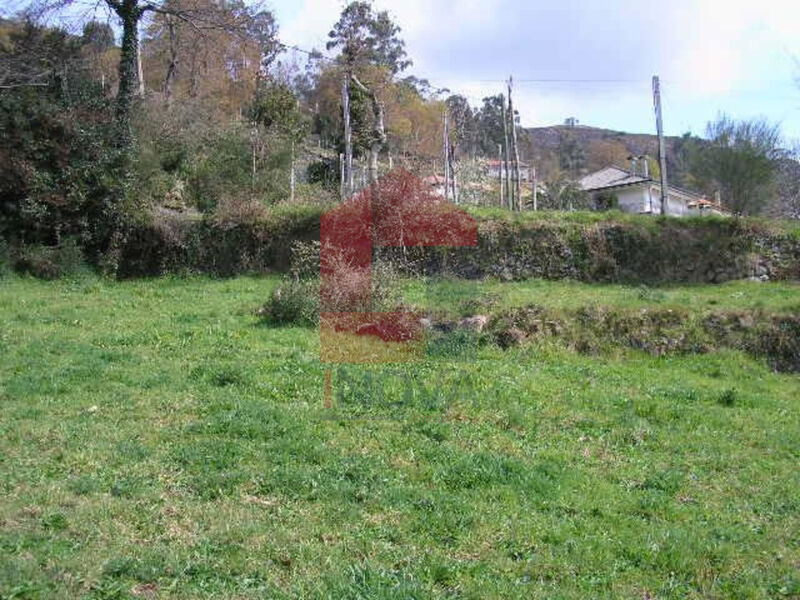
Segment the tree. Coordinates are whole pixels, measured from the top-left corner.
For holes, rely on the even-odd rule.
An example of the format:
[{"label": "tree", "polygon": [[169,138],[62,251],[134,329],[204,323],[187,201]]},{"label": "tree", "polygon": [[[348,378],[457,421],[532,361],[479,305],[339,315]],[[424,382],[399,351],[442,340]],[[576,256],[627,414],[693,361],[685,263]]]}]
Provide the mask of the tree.
[{"label": "tree", "polygon": [[715,121],[708,123],[706,131],[707,143],[695,146],[690,155],[690,168],[693,175],[706,191],[719,189],[724,205],[737,214],[757,214],[770,198],[773,192],[772,186],[779,159],[786,153],[780,148],[781,138],[779,126],[762,119],[736,121],[722,114]]},{"label": "tree", "polygon": [[495,156],[498,144],[502,145],[504,142],[504,123],[503,114],[505,102],[503,94],[498,94],[493,96],[483,98],[483,105],[477,114],[478,134],[477,132],[479,150],[485,156]]},{"label": "tree", "polygon": [[[132,141],[131,118],[134,98],[140,86],[139,41],[139,28],[146,16],[151,14],[169,17],[172,24],[177,20],[190,25],[196,32],[224,31],[247,39],[247,33],[255,31],[269,33],[271,29],[263,27],[264,13],[255,13],[239,1],[229,4],[201,0],[197,2],[182,2],[178,0],[104,0],[105,6],[117,17],[122,27],[122,34],[119,58],[119,78],[116,102],[116,114],[119,127],[119,142],[121,146],[129,146]],[[65,11],[76,0],[35,0],[33,7],[38,15],[56,11]],[[235,61],[227,68],[236,69]],[[260,21],[262,25],[253,25]]]},{"label": "tree", "polygon": [[413,64],[407,58],[404,41],[399,37],[400,29],[391,19],[387,11],[374,12],[371,3],[362,1],[355,1],[349,3],[343,10],[339,19],[328,34],[329,40],[325,47],[329,50],[340,49],[340,60],[353,72],[359,65],[371,64],[386,68],[394,75]]},{"label": "tree", "polygon": [[[84,55],[95,40],[90,36],[71,36],[63,31],[39,26],[29,22],[11,22],[3,51],[4,63],[11,68],[11,80],[0,94],[0,200],[0,236],[17,244],[42,244],[57,246],[67,237],[74,236],[80,238],[90,257],[95,258],[106,250],[126,213],[127,157],[114,143],[115,131],[112,108]],[[35,67],[28,71],[21,66],[24,61]]]},{"label": "tree", "polygon": [[370,3],[356,0],[346,6],[330,32],[326,49],[340,49],[339,61],[343,66],[342,103],[344,130],[345,177],[348,184],[347,192],[351,192],[353,148],[351,142],[350,119],[352,114],[350,99],[350,83],[355,84],[356,88],[368,99],[371,107],[372,127],[364,142],[369,151],[369,163],[370,181],[376,181],[378,174],[378,155],[387,141],[384,106],[375,90],[376,82],[362,82],[364,67],[377,67],[393,76],[411,64],[406,57],[405,44],[399,37],[400,28],[392,22],[386,11],[375,13]]},{"label": "tree", "polygon": [[586,161],[586,155],[585,150],[582,144],[572,131],[566,130],[559,130],[559,138],[557,152],[560,170],[564,171],[573,179],[577,178],[585,167]]},{"label": "tree", "polygon": [[544,202],[547,208],[558,210],[571,210],[585,208],[587,203],[587,196],[579,184],[570,175],[562,171],[553,174],[545,183],[546,192]]},{"label": "tree", "polygon": [[451,95],[445,100],[451,121],[451,127],[454,133],[452,142],[455,154],[462,150],[468,154],[474,154],[476,150],[477,125],[475,115],[466,98],[461,95]]}]

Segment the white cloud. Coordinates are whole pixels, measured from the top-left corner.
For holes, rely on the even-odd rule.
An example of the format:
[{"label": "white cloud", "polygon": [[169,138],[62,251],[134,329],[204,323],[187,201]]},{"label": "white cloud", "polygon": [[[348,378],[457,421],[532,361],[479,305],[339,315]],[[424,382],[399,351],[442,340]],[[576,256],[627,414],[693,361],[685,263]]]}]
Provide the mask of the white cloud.
[{"label": "white cloud", "polygon": [[[483,96],[502,91],[502,80],[512,73],[516,79],[629,80],[606,83],[519,83],[516,92],[524,123],[545,124],[574,114],[586,122],[599,120],[621,129],[651,129],[652,111],[649,88],[651,75],[658,73],[664,82],[664,91],[672,112],[666,121],[677,127],[696,126],[731,105],[758,115],[762,106],[779,107],[784,123],[800,135],[800,97],[791,79],[797,70],[792,57],[800,57],[800,3],[796,0],[678,0],[660,5],[646,0],[562,0],[543,3],[526,0],[375,0],[376,8],[388,10],[402,28],[415,75],[431,79],[432,84],[464,93],[476,105]],[[323,47],[328,32],[344,5],[334,0],[305,0],[298,9],[280,0],[278,14],[284,39],[303,46]],[[751,97],[743,98],[742,90],[749,90]],[[784,104],[775,102],[782,95]]]}]

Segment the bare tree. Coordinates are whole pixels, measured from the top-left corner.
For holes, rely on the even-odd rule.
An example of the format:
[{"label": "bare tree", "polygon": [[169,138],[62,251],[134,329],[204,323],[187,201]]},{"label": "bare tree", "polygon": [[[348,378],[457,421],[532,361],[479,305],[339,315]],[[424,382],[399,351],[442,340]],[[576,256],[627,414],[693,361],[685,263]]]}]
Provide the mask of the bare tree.
[{"label": "bare tree", "polygon": [[[120,143],[125,146],[133,141],[130,126],[134,97],[143,93],[139,28],[146,15],[151,14],[163,15],[170,18],[173,25],[178,21],[182,21],[198,32],[211,29],[223,29],[230,32],[240,32],[244,37],[252,32],[254,23],[259,17],[270,13],[256,12],[249,7],[234,11],[227,10],[224,5],[207,4],[200,6],[185,7],[179,2],[172,0],[103,0],[106,6],[118,19],[122,27],[122,35],[119,62],[119,82],[116,101],[116,112],[120,130]],[[30,14],[42,17],[47,14],[64,11],[74,4],[76,0],[35,0],[30,7]],[[173,78],[177,62],[171,64],[172,70],[168,74],[169,81],[165,81],[165,91]]]}]

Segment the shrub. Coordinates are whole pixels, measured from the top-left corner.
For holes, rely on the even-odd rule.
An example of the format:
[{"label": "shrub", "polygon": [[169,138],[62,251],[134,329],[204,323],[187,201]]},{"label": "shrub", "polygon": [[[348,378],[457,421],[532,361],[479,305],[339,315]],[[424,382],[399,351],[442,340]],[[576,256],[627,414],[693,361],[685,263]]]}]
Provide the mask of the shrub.
[{"label": "shrub", "polygon": [[13,264],[15,271],[21,274],[28,274],[40,279],[51,280],[67,275],[73,275],[80,271],[84,265],[82,252],[76,238],[67,238],[58,246],[52,247],[40,245],[32,245],[21,247],[18,251]]},{"label": "shrub", "polygon": [[400,276],[392,263],[384,260],[376,260],[369,269],[356,266],[343,254],[326,258],[327,266],[333,270],[331,280],[334,284],[325,287],[324,298],[321,298],[320,267],[320,242],[294,242],[291,247],[290,275],[286,277],[258,313],[270,322],[279,323],[318,324],[321,307],[330,312],[350,312],[389,311],[401,306]]},{"label": "shrub", "polygon": [[260,310],[258,314],[263,317],[266,321],[277,324],[287,324],[316,325],[319,320],[319,279],[305,280],[298,280],[290,278],[285,280],[273,293],[269,300]]},{"label": "shrub", "polygon": [[290,269],[292,276],[298,279],[319,278],[320,274],[320,252],[321,246],[320,242],[316,241],[306,242],[296,241],[292,243],[290,251]]},{"label": "shrub", "polygon": [[735,388],[728,388],[721,393],[717,399],[718,404],[729,407],[734,406],[736,402],[737,394]]},{"label": "shrub", "polygon": [[11,265],[11,261],[10,250],[8,245],[6,241],[0,236],[0,277],[4,276],[9,272]]}]

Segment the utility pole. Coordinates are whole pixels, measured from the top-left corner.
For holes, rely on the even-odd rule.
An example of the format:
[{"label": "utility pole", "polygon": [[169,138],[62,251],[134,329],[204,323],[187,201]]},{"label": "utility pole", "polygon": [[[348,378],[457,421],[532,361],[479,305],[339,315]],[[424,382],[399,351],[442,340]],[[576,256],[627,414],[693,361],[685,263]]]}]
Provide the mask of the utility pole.
[{"label": "utility pole", "polygon": [[513,200],[512,191],[510,183],[509,170],[510,162],[509,141],[508,120],[507,115],[505,98],[501,95],[501,101],[502,107],[501,114],[503,122],[504,144],[504,162],[501,160],[501,174],[503,174],[504,184],[505,188],[506,202],[509,208],[513,209]]},{"label": "utility pole", "polygon": [[654,103],[659,150],[660,179],[661,183],[661,215],[665,214],[668,202],[668,191],[665,144],[663,132],[660,84],[658,75],[652,77]]},{"label": "utility pole", "polygon": [[514,196],[515,200],[512,204],[514,210],[521,210],[521,176],[519,164],[519,154],[517,140],[516,120],[515,118],[512,97],[512,89],[513,81],[511,76],[509,76],[508,83],[508,106],[511,129],[511,136],[513,167],[513,180]]}]

